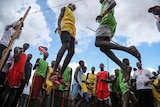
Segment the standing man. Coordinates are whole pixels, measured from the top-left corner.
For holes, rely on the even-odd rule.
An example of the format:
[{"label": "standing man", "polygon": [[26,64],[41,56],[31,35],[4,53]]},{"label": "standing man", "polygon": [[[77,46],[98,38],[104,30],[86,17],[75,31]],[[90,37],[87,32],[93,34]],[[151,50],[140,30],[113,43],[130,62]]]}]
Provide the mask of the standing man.
[{"label": "standing man", "polygon": [[116,2],[113,0],[100,0],[101,5],[102,3],[100,15],[97,16],[96,21],[98,21],[100,24],[99,28],[97,29],[96,36],[95,46],[100,48],[100,50],[104,53],[110,58],[118,65],[121,67],[126,74],[125,81],[126,82],[130,79],[129,74],[131,71],[131,67],[126,65],[119,60],[111,50],[111,49],[120,50],[127,52],[134,56],[140,61],[141,61],[141,56],[137,49],[136,50],[135,46],[127,47],[122,46],[118,44],[112,43],[111,40],[114,35],[116,28],[117,23],[115,18],[114,15],[114,7],[116,6]]},{"label": "standing man", "polygon": [[47,74],[48,68],[48,64],[46,60],[47,59],[49,55],[47,51],[46,53],[44,53],[43,59],[38,58],[36,61],[36,63],[33,68],[33,70],[36,69],[36,70],[33,77],[32,83],[31,96],[29,100],[30,101],[29,105],[30,103],[29,107],[33,107],[40,106],[36,104],[40,103],[38,101],[38,97],[40,93],[40,91],[42,87],[43,83],[45,83],[45,81]]},{"label": "standing man", "polygon": [[151,88],[150,79],[154,77],[154,75],[148,70],[142,68],[142,64],[139,62],[136,63],[138,70],[133,73],[133,79],[135,79],[136,83],[136,87],[138,99],[139,106],[142,107],[154,107],[153,98],[153,94]]},{"label": "standing man", "polygon": [[[129,105],[129,101],[133,102],[132,103],[132,106],[135,107],[137,107],[137,100],[134,93],[131,89],[132,89],[131,86],[131,81],[129,80],[128,82],[124,82],[124,77],[125,79],[123,71],[121,70],[123,69],[120,69],[118,77],[119,84],[122,95],[122,107],[128,107]],[[130,64],[129,59],[125,58],[124,58],[122,62],[126,65],[129,66]]]},{"label": "standing man", "polygon": [[87,74],[87,79],[86,77],[87,82],[87,86],[89,98],[89,106],[92,106],[90,105],[95,104],[95,101],[93,100],[97,99],[95,97],[96,88],[97,76],[95,73],[95,68],[94,65],[91,69],[91,72]]},{"label": "standing man", "polygon": [[62,96],[64,99],[64,107],[68,107],[68,98],[71,84],[72,78],[72,68],[71,67],[67,67],[64,73],[63,72],[63,76],[65,83],[70,84],[67,86],[65,86],[61,84],[59,86],[59,97],[60,95],[59,99],[60,103],[59,101],[59,107],[61,106],[62,102]]},{"label": "standing man", "polygon": [[32,66],[31,62],[30,61],[32,58],[32,54],[28,54],[27,56],[27,60],[24,68],[24,75],[22,79],[20,87],[19,87],[14,100],[12,107],[16,107],[17,104],[19,100],[25,86],[29,84],[29,80],[31,76]]},{"label": "standing man", "polygon": [[61,39],[62,45],[60,49],[59,50],[58,55],[57,53],[56,63],[54,67],[54,71],[56,71],[61,60],[66,50],[68,50],[68,52],[67,56],[66,56],[61,69],[59,72],[59,76],[52,81],[55,83],[59,83],[55,81],[59,81],[61,84],[66,85],[68,84],[65,84],[63,79],[62,76],[69,63],[70,62],[72,57],[74,54],[75,44],[76,40],[75,36],[76,38],[76,32],[75,21],[75,17],[73,13],[74,10],[75,12],[76,6],[74,4],[70,4],[66,7],[63,7],[61,10],[61,12],[58,19],[58,28],[56,30],[59,34]]},{"label": "standing man", "polygon": [[82,60],[79,61],[79,66],[76,68],[73,80],[72,84],[71,95],[71,96],[73,100],[73,106],[76,107],[80,107],[83,99],[83,93],[81,89],[82,89],[82,81],[83,69],[81,68],[85,67],[85,62]]},{"label": "standing man", "polygon": [[[5,88],[0,98],[1,105],[0,106],[3,107],[5,105],[6,107],[10,107],[12,106],[17,92],[19,87],[20,87],[21,81],[23,77],[24,73],[24,69],[27,58],[27,55],[23,52],[23,48],[17,47],[15,47],[14,50],[14,62],[13,66],[9,70],[6,75],[6,83],[4,88]],[[30,47],[24,47],[27,49]]]},{"label": "standing man", "polygon": [[109,72],[105,71],[104,69],[104,65],[102,62],[99,67],[100,67],[100,72],[98,72],[97,77],[97,82],[96,93],[98,101],[98,105],[96,106],[101,107],[110,107],[109,102],[110,93],[108,85],[109,84],[105,81],[109,79]]},{"label": "standing man", "polygon": [[111,86],[111,90],[110,95],[111,99],[112,107],[121,107],[121,96],[119,84],[119,78],[118,80],[119,73],[119,69],[115,69],[114,72],[115,72],[115,76],[110,75],[112,76],[110,76],[111,82],[112,83]]}]

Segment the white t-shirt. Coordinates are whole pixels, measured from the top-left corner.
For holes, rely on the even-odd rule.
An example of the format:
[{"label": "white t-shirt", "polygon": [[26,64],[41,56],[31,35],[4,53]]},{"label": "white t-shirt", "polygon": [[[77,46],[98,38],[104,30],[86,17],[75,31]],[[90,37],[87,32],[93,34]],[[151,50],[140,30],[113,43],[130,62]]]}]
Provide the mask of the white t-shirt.
[{"label": "white t-shirt", "polygon": [[136,79],[136,88],[137,90],[144,89],[151,89],[151,86],[149,85],[146,86],[145,83],[146,82],[150,80],[149,78],[153,77],[154,76],[149,70],[143,69],[141,70],[136,70],[133,74],[133,79]]},{"label": "white t-shirt", "polygon": [[[20,21],[16,21],[10,25],[7,25],[5,28],[4,34],[3,35],[0,41],[0,45],[1,44],[7,47],[12,37],[12,36],[15,32],[15,31],[14,27],[18,25],[19,23],[20,25]],[[18,34],[16,39],[20,37],[19,36],[21,32],[21,29],[20,32]]]}]

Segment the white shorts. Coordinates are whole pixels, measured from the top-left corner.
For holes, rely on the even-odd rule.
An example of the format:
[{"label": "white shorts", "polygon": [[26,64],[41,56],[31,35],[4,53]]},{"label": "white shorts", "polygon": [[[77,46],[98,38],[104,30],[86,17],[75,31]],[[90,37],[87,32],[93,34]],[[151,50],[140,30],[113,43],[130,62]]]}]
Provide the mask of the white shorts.
[{"label": "white shorts", "polygon": [[97,30],[96,33],[96,37],[108,37],[110,40],[112,37],[111,29],[106,25],[104,24],[102,25],[100,25]]}]

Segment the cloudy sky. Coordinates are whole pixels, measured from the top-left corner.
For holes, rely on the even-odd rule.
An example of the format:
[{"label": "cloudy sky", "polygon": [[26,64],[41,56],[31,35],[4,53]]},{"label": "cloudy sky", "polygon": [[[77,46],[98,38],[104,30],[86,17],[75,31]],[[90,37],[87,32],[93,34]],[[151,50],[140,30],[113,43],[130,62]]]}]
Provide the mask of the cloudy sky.
[{"label": "cloudy sky", "polygon": [[[47,60],[50,65],[51,60],[55,60],[57,52],[61,46],[61,42],[58,34],[55,34],[54,31],[57,26],[57,19],[60,12],[60,9],[70,3],[74,3],[77,8],[75,12],[77,32],[76,39],[77,37],[78,44],[76,45],[75,54],[73,57],[69,66],[73,67],[73,69],[76,67],[79,60],[84,60],[88,69],[88,73],[93,65],[96,67],[96,71],[99,71],[99,63],[105,63],[105,69],[109,71],[112,75],[114,68],[119,68],[115,63],[102,53],[101,53],[99,49],[94,46],[95,38],[95,32],[87,28],[88,27],[94,30],[96,30],[99,24],[95,20],[96,16],[99,15],[100,7],[99,0],[1,0],[0,7],[0,37],[2,37],[4,30],[5,26],[17,20],[24,15],[24,14],[30,5],[31,9],[25,20],[23,30],[20,39],[16,40],[14,46],[22,46],[26,42],[30,43],[31,47],[27,51],[26,53],[33,53],[32,63],[34,64],[38,57],[42,58],[37,48],[38,46],[42,45],[48,47],[50,56]],[[157,70],[158,65],[160,65],[159,60],[160,62],[160,32],[158,32],[156,25],[156,20],[153,15],[147,12],[148,8],[156,5],[160,5],[160,0],[117,0],[116,2],[117,4],[115,8],[115,15],[117,22],[117,27],[116,32],[113,38],[113,41],[125,46],[129,46],[134,45],[138,48],[142,56],[142,61],[143,67],[151,70],[152,71]],[[129,58],[132,67],[136,67],[135,63],[137,62],[137,59],[130,55],[124,52],[114,50],[115,53],[121,60],[125,57]]]}]

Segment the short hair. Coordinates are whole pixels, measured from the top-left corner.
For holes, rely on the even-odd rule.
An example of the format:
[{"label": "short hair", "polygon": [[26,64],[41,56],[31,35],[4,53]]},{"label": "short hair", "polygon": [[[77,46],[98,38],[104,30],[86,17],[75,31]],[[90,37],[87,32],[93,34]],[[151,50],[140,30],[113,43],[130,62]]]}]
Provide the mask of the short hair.
[{"label": "short hair", "polygon": [[84,62],[85,61],[81,60],[80,59],[79,64],[84,63]]}]

